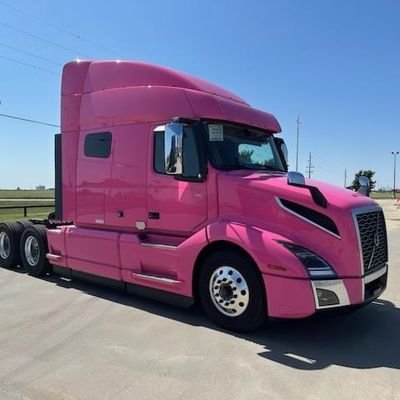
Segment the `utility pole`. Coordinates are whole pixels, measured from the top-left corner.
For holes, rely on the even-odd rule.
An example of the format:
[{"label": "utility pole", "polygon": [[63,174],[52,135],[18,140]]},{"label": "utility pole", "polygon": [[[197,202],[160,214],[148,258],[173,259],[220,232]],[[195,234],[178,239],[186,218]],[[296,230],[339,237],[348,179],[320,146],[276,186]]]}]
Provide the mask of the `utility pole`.
[{"label": "utility pole", "polygon": [[395,151],[397,152],[391,152],[391,153],[394,157],[394,172],[393,177],[394,175],[393,192],[393,196],[395,200],[396,198],[396,162],[397,156],[399,153],[399,151]]},{"label": "utility pole", "polygon": [[306,173],[308,173],[308,178],[311,178],[311,174],[313,171],[314,166],[312,164],[312,156],[310,151],[308,161],[308,165],[306,169]]},{"label": "utility pole", "polygon": [[297,123],[297,134],[296,151],[296,172],[298,172],[298,164],[299,142],[300,124],[301,124],[300,120],[300,116],[298,115],[296,123]]},{"label": "utility pole", "polygon": [[344,174],[344,186],[346,189],[347,185],[347,169],[345,169]]}]

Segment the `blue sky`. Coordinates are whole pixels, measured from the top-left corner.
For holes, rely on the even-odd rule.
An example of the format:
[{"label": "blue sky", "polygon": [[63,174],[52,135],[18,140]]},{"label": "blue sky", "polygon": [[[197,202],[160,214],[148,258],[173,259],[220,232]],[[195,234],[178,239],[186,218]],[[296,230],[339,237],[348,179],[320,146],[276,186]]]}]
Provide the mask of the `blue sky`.
[{"label": "blue sky", "polygon": [[[16,47],[61,64],[85,54],[96,59],[131,59],[148,61],[178,69],[214,82],[235,92],[249,101],[253,106],[275,114],[284,129],[282,135],[289,147],[291,168],[295,168],[296,118],[300,114],[301,123],[299,169],[304,174],[309,151],[313,154],[314,178],[344,185],[344,169],[348,170],[348,185],[359,168],[376,170],[377,186],[393,187],[393,157],[391,151],[400,150],[400,2],[387,0],[375,1],[284,1],[194,0],[190,1],[160,0],[102,2],[98,1],[0,0],[0,43]],[[28,188],[41,184],[53,187],[53,128],[0,118],[0,187],[13,188],[18,186]],[[11,114],[58,124],[60,76],[14,63],[0,57],[0,113]],[[0,56],[11,58],[59,73],[62,67],[25,55],[0,44]],[[68,51],[7,28],[4,23],[74,50]],[[33,18],[6,7],[5,3],[43,19]],[[45,24],[42,19],[81,37],[77,37]]]}]

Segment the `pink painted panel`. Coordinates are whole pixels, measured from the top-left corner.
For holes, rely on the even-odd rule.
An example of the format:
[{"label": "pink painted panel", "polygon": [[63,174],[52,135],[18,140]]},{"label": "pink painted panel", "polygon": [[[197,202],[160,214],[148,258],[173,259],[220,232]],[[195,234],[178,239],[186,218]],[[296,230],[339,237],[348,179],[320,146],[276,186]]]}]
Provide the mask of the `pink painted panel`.
[{"label": "pink painted panel", "polygon": [[50,263],[62,266],[67,267],[67,261],[66,257],[67,253],[65,247],[65,228],[61,227],[56,229],[48,229],[46,232],[48,243],[49,253],[56,256],[60,256],[60,258],[56,260],[51,260]]},{"label": "pink painted panel", "polygon": [[[258,226],[263,229],[281,235],[289,240],[306,247],[328,260],[341,277],[361,276],[360,260],[356,233],[350,208],[376,204],[370,198],[356,194],[348,190],[329,185],[321,185],[311,180],[310,184],[318,184],[322,192],[328,199],[328,209],[323,209],[314,203],[308,190],[287,185],[286,177],[278,177],[266,174],[237,172],[233,173],[220,173],[218,178],[219,192],[219,207],[220,215],[226,219],[252,226]],[[290,200],[324,214],[330,217],[335,221],[342,238],[335,237],[281,208],[276,201],[276,197]],[[248,243],[246,248],[252,248],[254,244]]]},{"label": "pink painted panel", "polygon": [[[195,261],[202,248],[207,244],[205,230],[204,228],[185,240],[176,240],[181,243],[175,248],[168,249],[156,246],[152,247],[147,246],[143,246],[134,239],[135,234],[121,236],[121,252],[122,274],[123,280],[127,282],[140,284],[154,288],[182,294],[189,297],[193,295],[192,280]],[[140,272],[168,277],[177,280],[180,284],[168,285],[152,281],[139,279],[135,277],[134,272]],[[137,269],[138,257],[140,260],[140,270]],[[132,261],[129,261],[128,254],[132,254]]]},{"label": "pink painted panel", "polygon": [[110,231],[90,229],[75,227],[70,227],[66,229],[66,248],[68,256],[68,261],[70,268],[116,279],[120,279],[120,266],[118,245],[119,233]]},{"label": "pink painted panel", "polygon": [[61,94],[66,96],[81,93],[84,91],[84,87],[87,76],[88,70],[92,62],[90,61],[84,61],[76,62],[78,61],[73,61],[64,65],[63,70],[62,77]]},{"label": "pink painted panel", "polygon": [[[159,219],[147,219],[147,226],[150,231],[182,235],[186,235],[194,231],[207,220],[207,186],[206,182],[187,182],[175,179],[172,175],[161,174],[154,171],[153,163],[153,159],[151,156],[148,163],[147,180],[147,212],[157,212],[161,215]],[[148,150],[148,154],[153,154],[154,142],[154,136],[153,129],[157,126],[151,126]]]},{"label": "pink painted panel", "polygon": [[160,219],[147,219],[148,229],[158,232],[166,232],[181,234],[188,234],[196,230],[196,228],[206,221],[207,215],[207,199],[206,184],[204,183],[177,181],[173,176],[157,174],[153,171],[149,171],[148,178],[148,211],[159,212]]},{"label": "pink painted panel", "polygon": [[92,262],[84,260],[80,258],[68,257],[68,264],[71,269],[82,272],[115,280],[119,281],[122,280],[120,268],[97,262]]},{"label": "pink painted panel", "polygon": [[85,83],[84,92],[90,92],[122,87],[158,86],[188,88],[207,92],[231,99],[236,101],[246,103],[243,99],[231,92],[214,84],[181,72],[157,65],[142,62],[132,61],[96,61],[90,63],[88,76]]},{"label": "pink painted panel", "polygon": [[349,298],[351,304],[359,304],[363,302],[364,301],[363,296],[363,282],[361,278],[344,278],[343,282],[346,288]]},{"label": "pink painted panel", "polygon": [[266,288],[268,307],[268,314],[270,317],[291,318],[303,318],[312,315],[315,311],[315,305],[311,282],[308,280],[294,279],[290,279],[272,275],[267,275],[263,274],[264,283]]},{"label": "pink painted panel", "polygon": [[176,116],[194,117],[193,112],[186,98],[184,91],[180,88],[162,87],[129,87],[127,88],[113,89],[97,92],[88,93],[83,96],[82,100],[80,120],[81,126],[87,128],[102,127],[106,124],[115,125],[134,123],[140,123],[152,121],[167,121]]},{"label": "pink painted panel", "polygon": [[281,128],[275,117],[271,114],[258,110],[247,105],[243,104],[224,98],[210,95],[206,93],[190,90],[186,90],[187,97],[196,116],[203,118],[217,119],[235,122],[258,127],[274,132],[280,132]]},{"label": "pink painted panel", "polygon": [[[78,150],[76,184],[76,212],[77,214],[75,223],[78,225],[81,224],[103,225],[105,222],[104,204],[105,200],[105,191],[111,176],[112,155],[108,158],[86,157],[84,153],[84,146],[86,135],[97,131],[81,131],[79,138]],[[112,145],[112,152],[114,147],[114,139]]]},{"label": "pink painted panel", "polygon": [[141,271],[141,248],[140,241],[137,234],[126,234],[124,233],[120,235],[119,244],[120,260],[122,271],[127,270],[139,272]]},{"label": "pink painted panel", "polygon": [[[217,221],[207,226],[207,237],[210,242],[223,241],[227,241],[236,244],[246,251],[253,259],[262,273],[280,275],[284,277],[291,277],[307,279],[308,275],[305,269],[297,257],[280,245],[276,240],[288,240],[287,238],[277,233],[271,232],[258,227],[255,221],[247,221],[250,223],[240,222],[231,222],[233,218],[228,217],[222,220]],[[271,265],[284,268],[277,270],[269,267]]]},{"label": "pink painted panel", "polygon": [[128,228],[136,230],[135,226],[137,221],[146,221],[147,216],[146,209],[147,178],[144,167],[148,162],[148,132],[149,128],[147,124],[137,124],[133,125],[126,125],[112,128],[113,142],[113,157],[111,169],[111,178],[103,183],[106,187],[105,194],[105,225],[120,228]]}]

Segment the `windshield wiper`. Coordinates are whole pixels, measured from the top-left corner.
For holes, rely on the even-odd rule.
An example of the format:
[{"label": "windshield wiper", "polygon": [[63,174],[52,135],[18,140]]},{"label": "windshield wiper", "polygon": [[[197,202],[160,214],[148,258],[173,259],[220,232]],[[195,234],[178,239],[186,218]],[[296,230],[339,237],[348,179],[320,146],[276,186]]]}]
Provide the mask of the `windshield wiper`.
[{"label": "windshield wiper", "polygon": [[240,170],[263,171],[275,171],[284,172],[282,170],[272,166],[256,166],[236,165],[220,165],[218,168],[221,170],[231,171],[236,170]]},{"label": "windshield wiper", "polygon": [[245,167],[245,168],[251,170],[264,170],[275,171],[284,172],[284,171],[276,167],[268,165],[250,165]]},{"label": "windshield wiper", "polygon": [[240,165],[225,165],[227,164],[218,166],[219,169],[224,170],[231,171],[229,170],[234,170],[249,169],[245,167]]}]

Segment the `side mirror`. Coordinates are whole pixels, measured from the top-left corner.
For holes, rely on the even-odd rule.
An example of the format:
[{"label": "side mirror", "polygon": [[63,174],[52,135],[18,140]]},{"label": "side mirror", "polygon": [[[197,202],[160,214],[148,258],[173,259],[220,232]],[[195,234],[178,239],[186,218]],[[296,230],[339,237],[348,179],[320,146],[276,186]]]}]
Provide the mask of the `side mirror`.
[{"label": "side mirror", "polygon": [[290,171],[287,176],[287,181],[288,185],[299,186],[304,186],[305,184],[305,179],[303,174],[298,172]]},{"label": "side mirror", "polygon": [[165,160],[165,170],[167,174],[174,175],[183,175],[183,160],[182,156],[183,152],[183,124],[179,123],[170,123],[165,126],[164,140]]},{"label": "side mirror", "polygon": [[369,196],[370,192],[370,181],[368,177],[364,176],[360,176],[358,180],[360,185],[360,186],[357,192],[366,196]]},{"label": "side mirror", "polygon": [[282,162],[284,165],[286,172],[288,169],[288,149],[286,144],[283,139],[276,137],[274,137],[274,141],[277,148],[279,154],[282,160]]}]

